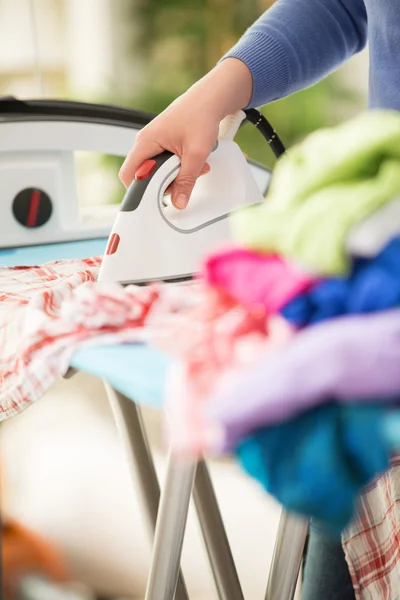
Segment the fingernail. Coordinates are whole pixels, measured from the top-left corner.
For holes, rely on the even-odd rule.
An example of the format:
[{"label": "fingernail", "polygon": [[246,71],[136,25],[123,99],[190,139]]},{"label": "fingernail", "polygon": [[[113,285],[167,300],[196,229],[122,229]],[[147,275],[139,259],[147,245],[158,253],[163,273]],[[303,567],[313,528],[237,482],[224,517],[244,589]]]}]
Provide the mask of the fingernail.
[{"label": "fingernail", "polygon": [[188,202],[188,197],[184,194],[179,194],[176,199],[175,203],[177,208],[182,209],[183,209],[187,206]]}]

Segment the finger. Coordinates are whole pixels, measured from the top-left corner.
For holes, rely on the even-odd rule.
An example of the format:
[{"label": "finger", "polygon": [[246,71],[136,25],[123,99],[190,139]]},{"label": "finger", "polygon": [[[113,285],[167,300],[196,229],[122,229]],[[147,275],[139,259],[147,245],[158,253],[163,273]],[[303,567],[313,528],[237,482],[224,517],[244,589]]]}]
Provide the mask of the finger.
[{"label": "finger", "polygon": [[204,167],[207,156],[208,155],[201,152],[191,150],[184,152],[181,161],[181,165],[178,176],[175,181],[172,191],[172,204],[179,209],[183,209],[187,206],[192,191],[196,181]]},{"label": "finger", "polygon": [[119,178],[126,188],[131,184],[135,176],[135,173],[144,161],[161,153],[163,149],[158,143],[138,142],[133,147],[127,156],[119,171]]},{"label": "finger", "polygon": [[[199,176],[202,176],[210,172],[211,167],[210,166],[208,163],[205,163],[201,171]],[[166,195],[171,195],[173,192],[175,181],[169,185],[164,193]]]}]

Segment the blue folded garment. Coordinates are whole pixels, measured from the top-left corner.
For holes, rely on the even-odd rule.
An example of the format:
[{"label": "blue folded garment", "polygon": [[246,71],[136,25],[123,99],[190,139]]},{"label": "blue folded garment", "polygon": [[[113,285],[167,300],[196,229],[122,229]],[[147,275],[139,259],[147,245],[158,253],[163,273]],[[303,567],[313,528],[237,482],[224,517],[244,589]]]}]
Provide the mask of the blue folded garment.
[{"label": "blue folded garment", "polygon": [[263,429],[241,442],[236,451],[237,457],[243,468],[287,509],[298,514],[317,519],[334,535],[339,535],[352,518],[356,500],[362,489],[389,466],[389,446],[383,423],[386,413],[382,407],[374,404],[369,406],[351,405],[341,406],[331,403],[307,412],[289,422]]},{"label": "blue folded garment", "polygon": [[288,303],[281,312],[286,319],[299,328],[345,314],[360,314],[385,310],[400,305],[400,238],[398,237],[391,241],[374,260],[359,259],[355,261],[351,272],[348,278],[329,278],[318,284],[308,292],[297,297]]}]

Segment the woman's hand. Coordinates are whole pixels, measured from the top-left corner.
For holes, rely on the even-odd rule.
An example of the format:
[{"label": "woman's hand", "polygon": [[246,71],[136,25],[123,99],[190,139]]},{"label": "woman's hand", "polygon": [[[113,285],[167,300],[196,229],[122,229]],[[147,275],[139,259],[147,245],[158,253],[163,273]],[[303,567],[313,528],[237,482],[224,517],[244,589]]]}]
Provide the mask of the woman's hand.
[{"label": "woman's hand", "polygon": [[216,143],[220,121],[226,116],[239,110],[249,103],[252,91],[252,76],[247,67],[240,60],[228,58],[221,63],[207,75],[176,100],[164,111],[138,133],[133,147],[120,169],[120,179],[127,188],[134,178],[136,171],[143,162],[166,150],[181,157],[181,166],[178,176],[170,187],[172,203],[176,208],[184,209],[187,205],[197,178],[208,171],[210,167],[205,163]]}]

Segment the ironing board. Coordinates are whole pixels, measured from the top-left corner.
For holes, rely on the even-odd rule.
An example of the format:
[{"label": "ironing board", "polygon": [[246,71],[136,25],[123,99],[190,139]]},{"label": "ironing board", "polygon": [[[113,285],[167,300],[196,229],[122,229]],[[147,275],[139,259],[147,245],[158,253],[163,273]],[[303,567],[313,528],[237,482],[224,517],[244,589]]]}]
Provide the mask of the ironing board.
[{"label": "ironing board", "polygon": [[[189,462],[178,464],[170,458],[165,483],[161,491],[140,410],[140,404],[158,408],[162,408],[163,384],[170,359],[158,351],[145,345],[126,344],[113,346],[100,346],[78,351],[71,360],[71,367],[103,379],[118,428],[124,442],[133,478],[137,482],[146,511],[149,528],[154,537],[153,554],[145,600],[188,600],[188,593],[179,567],[190,499],[193,495],[219,598],[223,600],[243,600],[243,595],[215,494],[206,464]],[[267,587],[266,600],[292,600],[295,593],[309,522],[283,513],[280,521],[273,560]],[[93,239],[42,244],[34,246],[0,249],[0,266],[33,265],[60,259],[76,259],[103,254],[108,237],[98,237]],[[44,106],[38,101],[32,109],[32,119],[40,119],[40,110],[48,120],[50,112],[55,119],[61,114],[64,120],[69,111],[71,120],[93,118],[93,112],[98,111],[98,119],[101,124],[105,123],[104,112],[108,120],[123,121],[120,111],[112,116],[108,107],[96,107],[89,110],[85,105],[68,103],[68,110],[63,112],[60,103]],[[150,118],[131,112],[124,125],[137,130]],[[120,146],[119,154],[127,153],[126,140]]]},{"label": "ironing board", "polygon": [[[153,556],[146,594],[146,600],[188,599],[183,580],[179,575],[179,568],[186,522],[192,491],[220,600],[243,600],[243,595],[210,477],[205,462],[177,464],[170,458],[159,507],[159,488],[151,455],[147,442],[139,407],[133,400],[139,399],[140,404],[162,409],[163,385],[170,359],[162,353],[145,345],[125,345],[90,348],[78,351],[73,358],[71,364],[74,368],[103,378],[117,424],[124,439],[130,462],[139,481],[151,526],[155,533]],[[308,527],[308,521],[283,513],[280,521],[265,600],[288,600],[294,598]]]}]

